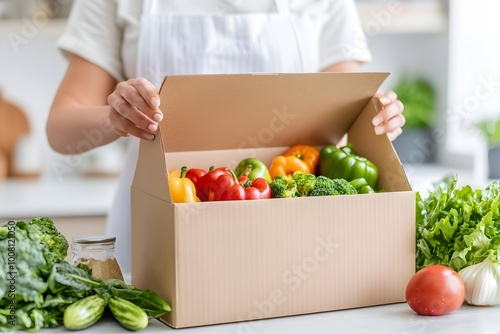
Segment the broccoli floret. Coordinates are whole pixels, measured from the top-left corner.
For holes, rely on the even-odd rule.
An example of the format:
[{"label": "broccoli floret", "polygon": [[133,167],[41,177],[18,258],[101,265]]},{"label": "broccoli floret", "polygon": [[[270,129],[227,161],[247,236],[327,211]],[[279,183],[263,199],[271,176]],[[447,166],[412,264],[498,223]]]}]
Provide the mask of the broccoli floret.
[{"label": "broccoli floret", "polygon": [[286,175],[284,176],[276,176],[270,184],[273,199],[274,198],[288,198],[297,197],[297,186],[291,175]]},{"label": "broccoli floret", "polygon": [[315,184],[309,195],[310,196],[322,196],[337,195],[339,194],[337,190],[335,189],[333,180],[327,177],[323,176],[317,176]]},{"label": "broccoli floret", "polygon": [[296,183],[298,196],[309,196],[316,182],[316,176],[313,174],[305,174],[299,171],[295,171],[293,175],[293,178],[295,182]]},{"label": "broccoli floret", "polygon": [[337,179],[333,179],[333,186],[338,193],[338,194],[343,195],[357,194],[357,191],[353,185],[348,181],[342,178],[335,178]]},{"label": "broccoli floret", "polygon": [[64,235],[59,232],[52,220],[46,217],[33,218],[28,224],[30,229],[30,238],[33,240],[39,240],[46,247],[49,252],[47,255],[49,260],[53,263],[55,263],[63,261],[67,255],[68,247],[68,242]]}]

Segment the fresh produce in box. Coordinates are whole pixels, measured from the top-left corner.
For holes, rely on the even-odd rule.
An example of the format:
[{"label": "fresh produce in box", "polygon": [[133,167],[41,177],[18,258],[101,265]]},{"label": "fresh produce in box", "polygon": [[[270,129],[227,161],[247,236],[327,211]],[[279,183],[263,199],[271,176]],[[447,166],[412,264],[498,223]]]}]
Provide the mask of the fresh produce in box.
[{"label": "fresh produce in box", "polygon": [[[9,331],[25,331],[36,332],[43,328],[57,327],[63,325],[68,329],[82,329],[91,326],[103,315],[103,300],[105,307],[112,297],[119,297],[133,303],[144,311],[149,319],[158,317],[172,310],[170,305],[151,290],[140,290],[118,279],[102,280],[92,277],[90,268],[82,264],[74,266],[63,260],[67,254],[68,244],[66,239],[56,228],[49,218],[44,217],[32,219],[28,222],[20,221],[11,221],[0,227],[0,332]],[[140,324],[136,323],[137,329]]]},{"label": "fresh produce in box", "polygon": [[[338,149],[333,145],[327,145],[320,152],[313,146],[299,144],[292,146],[273,159],[269,168],[260,160],[256,158],[247,158],[240,161],[233,172],[226,167],[211,168],[207,171],[199,168],[190,168],[179,177],[177,171],[172,175],[178,184],[188,185],[182,181],[184,174],[195,186],[197,199],[193,197],[192,192],[185,190],[177,192],[178,197],[171,196],[175,202],[184,202],[209,201],[255,199],[300,197],[309,196],[321,196],[351,194],[369,194],[375,192],[374,188],[378,179],[378,170],[376,166],[366,159],[355,154],[350,145]],[[314,174],[318,169],[319,164],[319,175]],[[304,178],[297,182],[296,178]],[[247,182],[254,180],[254,184]]]},{"label": "fresh produce in box", "polygon": [[208,201],[240,200],[264,199],[272,197],[269,184],[264,178],[257,178],[252,181],[245,176],[238,179],[233,171],[227,168],[227,173],[221,175],[208,184],[209,188]]},{"label": "fresh produce in box", "polygon": [[375,191],[368,183],[365,178],[358,178],[351,181],[350,182],[350,183],[356,190],[358,194],[366,194],[375,193]]},{"label": "fresh produce in box", "polygon": [[269,168],[269,171],[272,179],[276,178],[277,176],[281,176],[292,175],[294,172],[299,171],[306,174],[312,173],[312,172],[308,164],[299,158],[295,156],[285,156],[281,155],[274,158]]},{"label": "fresh produce in box", "polygon": [[290,175],[278,176],[274,178],[270,185],[273,198],[286,198],[310,196],[321,196],[340,195],[357,194],[356,190],[349,182],[344,179],[331,179],[324,176],[316,176],[310,173],[307,174],[297,171]]},{"label": "fresh produce in box", "polygon": [[257,178],[252,181],[248,177],[244,176],[240,176],[237,181],[243,186],[245,193],[245,199],[266,199],[271,198],[271,189],[269,184],[267,180],[263,178]]},{"label": "fresh produce in box", "polygon": [[189,169],[187,173],[186,172],[186,177],[190,178],[195,185],[198,198],[202,201],[209,201],[210,188],[212,184],[219,176],[224,175],[231,175],[227,167],[223,167],[215,168],[211,167],[208,172],[202,169],[197,168],[195,169]]},{"label": "fresh produce in box", "polygon": [[175,203],[187,203],[200,202],[200,199],[196,195],[196,189],[194,184],[186,175],[188,168],[184,166],[181,169],[181,171],[174,169],[169,172],[169,186],[171,194],[172,200]]},{"label": "fresh produce in box", "polygon": [[196,187],[197,182],[200,179],[208,172],[204,169],[198,168],[189,168],[185,176],[191,180]]},{"label": "fresh produce in box", "polygon": [[241,161],[237,166],[234,171],[237,177],[246,176],[249,180],[253,181],[257,178],[264,178],[268,183],[272,181],[269,171],[267,167],[263,162],[258,159],[254,158],[248,158]]},{"label": "fresh produce in box", "polygon": [[306,174],[310,173],[314,174],[318,163],[319,153],[317,149],[312,146],[299,144],[292,146],[280,155],[274,158],[270,165],[269,170],[272,179],[278,176],[292,175],[294,172],[299,171]]},{"label": "fresh produce in box", "polygon": [[319,157],[319,174],[333,179],[338,178],[342,178],[348,181],[352,181],[363,177],[372,189],[375,189],[378,179],[378,170],[377,166],[367,159],[356,154],[350,145],[340,148],[338,148],[334,145],[326,145],[321,149]]},{"label": "fresh produce in box", "polygon": [[288,149],[281,155],[286,156],[295,156],[300,159],[304,161],[309,167],[311,173],[315,172],[319,160],[319,151],[315,147],[308,145],[302,145],[300,144],[292,146]]}]

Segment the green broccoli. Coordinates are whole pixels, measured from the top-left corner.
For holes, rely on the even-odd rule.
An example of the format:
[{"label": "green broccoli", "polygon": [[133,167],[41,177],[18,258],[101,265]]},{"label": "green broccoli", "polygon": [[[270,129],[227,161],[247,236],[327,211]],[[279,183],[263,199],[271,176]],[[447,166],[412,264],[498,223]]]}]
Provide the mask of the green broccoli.
[{"label": "green broccoli", "polygon": [[273,198],[285,198],[296,197],[319,196],[342,195],[354,194],[358,193],[356,189],[351,183],[346,180],[341,178],[331,179],[325,176],[316,176],[313,174],[307,174],[297,171],[292,174],[294,175],[276,176],[270,184]]},{"label": "green broccoli", "polygon": [[357,194],[358,193],[355,187],[348,181],[342,178],[335,178],[337,179],[333,179],[333,186],[338,193],[338,194],[343,195]]},{"label": "green broccoli", "polygon": [[318,176],[317,178],[316,176],[316,181],[314,186],[309,195],[310,196],[322,196],[337,195],[339,194],[337,190],[335,189],[333,180],[327,177],[323,176]]},{"label": "green broccoli", "polygon": [[39,218],[35,218],[28,222],[30,238],[34,240],[38,240],[47,248],[48,252],[47,256],[52,263],[55,263],[63,261],[67,255],[68,247],[68,242],[64,235],[59,232],[51,219],[46,217],[41,217]]},{"label": "green broccoli", "polygon": [[316,176],[313,174],[305,174],[299,171],[297,171],[293,173],[293,178],[296,184],[297,188],[298,195],[299,197],[304,196],[309,196],[310,193],[314,187],[314,186],[316,182]]},{"label": "green broccoli", "polygon": [[271,191],[272,195],[272,198],[288,198],[297,197],[297,186],[292,176],[290,174],[285,176],[276,176],[270,184]]}]

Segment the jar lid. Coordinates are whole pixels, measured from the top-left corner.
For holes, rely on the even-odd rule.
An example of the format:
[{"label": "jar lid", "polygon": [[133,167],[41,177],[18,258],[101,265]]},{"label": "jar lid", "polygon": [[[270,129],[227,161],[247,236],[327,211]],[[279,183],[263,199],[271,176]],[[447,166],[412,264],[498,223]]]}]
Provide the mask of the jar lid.
[{"label": "jar lid", "polygon": [[73,243],[84,244],[90,244],[109,243],[113,243],[116,241],[116,237],[108,236],[79,236],[77,237],[73,237],[72,239]]}]

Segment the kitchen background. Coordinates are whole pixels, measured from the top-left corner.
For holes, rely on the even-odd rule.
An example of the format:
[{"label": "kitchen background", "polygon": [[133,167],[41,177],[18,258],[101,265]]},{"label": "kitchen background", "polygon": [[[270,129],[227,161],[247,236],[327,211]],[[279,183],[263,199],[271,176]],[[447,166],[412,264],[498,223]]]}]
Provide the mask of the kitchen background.
[{"label": "kitchen background", "polygon": [[[484,118],[500,116],[500,45],[499,40],[500,23],[497,17],[500,7],[496,0],[452,0],[357,0],[357,4],[374,60],[363,68],[367,71],[388,71],[392,74],[384,84],[383,89],[395,89],[405,79],[421,79],[430,86],[430,95],[411,87],[401,88],[401,95],[422,96],[435,96],[435,105],[427,118],[432,120],[429,131],[424,138],[412,137],[406,140],[414,145],[409,148],[398,148],[410,181],[416,190],[423,189],[450,171],[458,173],[460,182],[482,187],[491,181],[487,161],[489,147],[475,124]],[[126,142],[126,138],[81,156],[62,156],[50,150],[45,137],[45,123],[52,100],[66,67],[65,58],[54,46],[65,26],[65,21],[72,4],[72,0],[0,0],[0,108],[7,108],[6,101],[23,112],[27,118],[29,133],[20,137],[15,143],[13,161],[16,177],[5,178],[5,161],[0,160],[0,198],[0,217],[4,220],[43,215],[60,218],[60,223],[84,220],[87,224],[79,230],[71,229],[67,234],[103,232],[104,217],[112,201],[117,178],[122,166]],[[12,128],[0,111],[0,140],[5,141],[1,133],[5,127]],[[422,99],[408,103],[408,109],[422,110]],[[355,42],[346,48],[346,52],[355,52]],[[413,132],[405,127],[405,135]],[[402,137],[398,144],[404,145]]]}]

